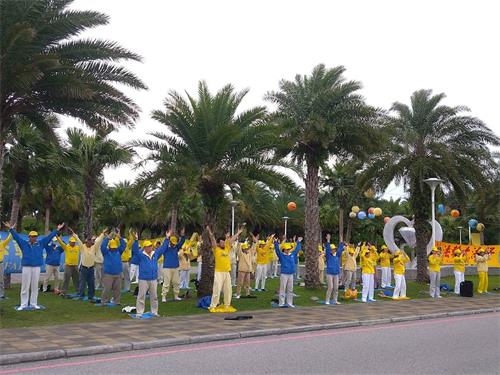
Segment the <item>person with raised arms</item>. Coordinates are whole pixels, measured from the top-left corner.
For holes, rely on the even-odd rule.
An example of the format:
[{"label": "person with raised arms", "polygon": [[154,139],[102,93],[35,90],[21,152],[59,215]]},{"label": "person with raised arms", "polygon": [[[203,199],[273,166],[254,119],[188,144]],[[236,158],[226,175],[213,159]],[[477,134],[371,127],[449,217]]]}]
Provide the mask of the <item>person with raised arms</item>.
[{"label": "person with raised arms", "polygon": [[258,241],[258,234],[255,238],[252,233],[253,241],[251,246],[246,242],[242,243],[239,248],[238,256],[239,260],[238,265],[238,273],[236,293],[235,298],[238,299],[241,297],[241,291],[243,287],[245,293],[245,297],[250,295],[250,284],[251,274],[253,269],[252,262],[252,257],[255,252]]},{"label": "person with raised arms", "polygon": [[113,303],[119,305],[121,301],[121,281],[122,265],[121,256],[125,249],[126,245],[124,240],[120,236],[119,230],[117,228],[116,233],[111,233],[111,235],[104,238],[100,247],[104,260],[104,272],[103,281],[104,287],[102,295],[102,304],[110,303],[111,295],[113,296]]},{"label": "person with raised arms", "polygon": [[405,264],[409,262],[410,260],[409,256],[402,250],[399,249],[395,251],[393,260],[394,268],[395,287],[393,293],[393,300],[404,299],[410,299],[406,295],[405,267]]},{"label": "person with raised arms", "polygon": [[465,272],[466,257],[465,253],[460,250],[461,249],[456,249],[454,252],[454,259],[453,257],[454,265],[454,270],[455,282],[454,293],[458,295],[460,294],[460,283],[464,281],[465,280],[464,276]]},{"label": "person with raised arms", "polygon": [[40,275],[41,266],[43,265],[43,253],[44,249],[48,244],[61,230],[64,226],[64,223],[58,225],[56,229],[40,239],[36,231],[29,232],[28,236],[28,240],[23,239],[14,229],[15,224],[5,222],[4,224],[8,229],[13,238],[17,243],[22,253],[22,276],[20,297],[21,301],[20,306],[16,308],[19,312],[31,306],[37,310],[42,309],[38,304],[38,286]]},{"label": "person with raised arms", "polygon": [[162,302],[167,302],[166,297],[172,285],[174,296],[174,300],[177,301],[183,300],[179,296],[180,289],[179,252],[183,245],[185,240],[185,231],[184,227],[181,231],[181,236],[180,240],[169,232],[168,245],[167,249],[163,252],[163,283],[161,295],[162,295]]},{"label": "person with raised arms", "polygon": [[9,233],[5,240],[0,241],[0,299],[5,299],[4,278],[4,256],[8,254],[7,248],[13,236]]},{"label": "person with raised arms", "polygon": [[338,301],[338,289],[339,285],[340,265],[341,257],[344,250],[344,244],[340,242],[338,250],[334,245],[330,245],[331,235],[327,233],[326,238],[325,248],[326,256],[326,272],[327,290],[325,300],[325,304],[330,305],[330,299],[333,291],[333,304],[341,304]]},{"label": "person with raised arms", "polygon": [[433,245],[431,254],[428,258],[430,282],[430,286],[429,293],[432,298],[442,298],[440,295],[440,279],[441,275],[440,272],[442,261],[442,255],[437,247]]},{"label": "person with raised arms", "polygon": [[[296,260],[298,253],[301,249],[301,245],[302,237],[298,237],[294,250],[292,252],[292,244],[285,242],[287,243],[282,244],[283,251],[280,250],[280,245],[277,239],[274,243],[275,252],[279,259],[281,266],[279,297],[279,307],[295,307],[293,303],[293,280],[297,265]],[[286,297],[286,306],[285,303],[285,295]]]},{"label": "person with raised arms", "polygon": [[386,245],[382,245],[381,249],[382,251],[379,256],[380,257],[381,275],[381,288],[391,287],[391,261],[394,257],[392,253],[391,253]]},{"label": "person with raised arms", "polygon": [[475,256],[479,281],[477,290],[479,294],[488,293],[488,262],[491,257],[491,252],[485,252],[485,250],[481,248],[478,251]]},{"label": "person with raised arms", "polygon": [[76,239],[73,235],[69,239],[69,243],[67,244],[63,241],[59,234],[56,238],[64,252],[65,256],[64,272],[63,283],[61,290],[61,295],[66,294],[69,286],[70,278],[73,282],[73,285],[76,293],[78,293],[79,287],[79,272],[78,268],[79,260],[79,256],[81,248],[77,243]]},{"label": "person with raised arms", "polygon": [[375,269],[378,259],[378,255],[376,251],[376,247],[372,245],[369,248],[365,246],[362,247],[362,252],[360,257],[361,261],[362,273],[362,302],[375,302],[374,295],[374,281]]},{"label": "person with raised arms", "polygon": [[60,294],[59,285],[59,270],[60,266],[61,258],[63,251],[62,247],[58,246],[56,239],[52,239],[45,248],[46,253],[45,264],[45,275],[42,287],[42,292],[47,292],[48,288],[48,282],[52,276],[54,280],[54,285],[53,290],[54,294]]}]

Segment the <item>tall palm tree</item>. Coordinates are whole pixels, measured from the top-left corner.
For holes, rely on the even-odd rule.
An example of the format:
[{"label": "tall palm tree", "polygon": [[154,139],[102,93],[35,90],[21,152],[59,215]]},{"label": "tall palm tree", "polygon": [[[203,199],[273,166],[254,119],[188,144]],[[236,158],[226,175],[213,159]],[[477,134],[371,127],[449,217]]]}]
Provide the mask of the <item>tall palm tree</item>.
[{"label": "tall palm tree", "polygon": [[274,160],[271,150],[275,142],[275,128],[265,123],[267,113],[264,107],[257,107],[237,113],[241,102],[248,91],[236,92],[231,85],[227,85],[213,96],[209,91],[205,82],[199,82],[198,97],[195,98],[188,94],[186,99],[174,91],[170,93],[164,103],[166,109],[153,111],[152,117],[164,125],[173,135],[155,135],[158,141],[167,144],[171,152],[177,153],[196,170],[196,187],[201,197],[204,210],[203,245],[202,249],[203,265],[200,285],[198,292],[201,296],[210,294],[212,289],[214,268],[214,261],[212,253],[209,249],[210,240],[205,226],[215,227],[219,211],[225,201],[224,188],[236,184],[243,186],[253,181],[260,181],[268,186],[276,188],[286,185],[293,186],[293,182],[274,168],[280,164]]},{"label": "tall palm tree", "polygon": [[95,190],[102,176],[104,168],[109,167],[114,167],[131,162],[134,152],[131,147],[121,145],[114,140],[109,138],[110,131],[98,132],[92,135],[86,135],[81,129],[71,128],[66,131],[70,146],[68,152],[74,168],[78,171],[84,185],[84,236],[86,238],[92,234],[93,224],[93,212],[94,196]]},{"label": "tall palm tree", "polygon": [[318,244],[320,236],[319,211],[319,169],[332,156],[365,156],[376,144],[376,137],[371,125],[377,117],[377,110],[366,105],[359,92],[361,85],[358,81],[345,81],[343,74],[345,69],[341,66],[330,69],[321,64],[315,67],[309,76],[297,75],[294,81],[282,80],[279,85],[280,91],[267,93],[267,99],[278,106],[275,118],[281,128],[281,141],[280,154],[290,156],[297,164],[306,166],[305,185],[305,237],[306,271],[305,282],[307,287],[316,288],[320,286],[318,267]]},{"label": "tall palm tree", "polygon": [[472,187],[479,188],[493,179],[495,164],[488,146],[500,144],[500,140],[480,119],[464,114],[468,109],[462,106],[452,107],[441,104],[445,94],[432,95],[432,90],[418,90],[411,95],[411,106],[398,102],[394,103],[392,107],[393,112],[386,127],[389,139],[383,152],[371,158],[370,165],[365,174],[365,181],[373,181],[379,189],[384,189],[390,182],[403,183],[410,193],[409,202],[414,215],[417,245],[417,280],[423,282],[427,281],[427,259],[426,246],[430,236],[430,227],[427,222],[430,211],[430,188],[422,181],[433,176],[442,179],[446,188],[454,191],[460,201],[465,201]]},{"label": "tall palm tree", "polygon": [[141,57],[111,41],[79,38],[80,34],[88,29],[108,24],[109,17],[99,12],[68,9],[73,0],[1,0],[0,5],[1,20],[0,25],[0,108],[0,204],[6,139],[16,128],[16,116],[22,115],[30,120],[33,125],[45,132],[44,115],[56,113],[71,116],[79,119],[92,128],[113,128],[123,125],[131,127],[138,116],[138,108],[134,101],[117,88],[115,82],[137,89],[146,89],[144,83],[119,63],[128,60],[140,61]]}]

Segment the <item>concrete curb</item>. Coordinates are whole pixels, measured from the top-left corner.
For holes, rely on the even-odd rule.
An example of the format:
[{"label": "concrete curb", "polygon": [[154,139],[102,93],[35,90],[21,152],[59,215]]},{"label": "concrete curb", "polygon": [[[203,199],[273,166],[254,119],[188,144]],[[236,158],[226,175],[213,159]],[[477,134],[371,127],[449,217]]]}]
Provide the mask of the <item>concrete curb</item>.
[{"label": "concrete curb", "polygon": [[427,314],[421,315],[400,316],[396,317],[367,320],[361,321],[357,320],[334,323],[308,325],[283,328],[262,329],[258,330],[187,337],[165,339],[141,342],[119,343],[120,344],[93,346],[80,348],[54,350],[26,353],[0,355],[0,365],[9,365],[27,362],[92,355],[113,353],[126,351],[141,350],[209,342],[245,338],[279,335],[304,332],[384,324],[448,317],[452,317],[496,312],[500,311],[500,306],[492,308],[488,308]]}]

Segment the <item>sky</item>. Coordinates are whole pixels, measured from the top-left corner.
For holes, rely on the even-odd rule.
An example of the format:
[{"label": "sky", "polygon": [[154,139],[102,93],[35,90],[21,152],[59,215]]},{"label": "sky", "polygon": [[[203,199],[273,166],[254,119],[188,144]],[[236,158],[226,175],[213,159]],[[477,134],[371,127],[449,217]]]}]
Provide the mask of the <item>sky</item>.
[{"label": "sky", "polygon": [[[422,88],[446,93],[445,105],[466,105],[496,133],[500,135],[500,116],[497,91],[500,84],[498,41],[500,25],[497,19],[500,5],[497,1],[392,1],[387,0],[309,1],[256,0],[252,1],[185,0],[181,1],[93,0],[76,0],[71,8],[100,11],[110,16],[110,24],[84,32],[81,37],[113,40],[144,57],[142,63],[132,62],[124,64],[146,83],[148,91],[125,90],[141,108],[142,112],[134,130],[121,130],[113,136],[120,142],[146,138],[148,132],[159,130],[163,127],[150,118],[151,110],[162,109],[163,101],[170,90],[195,92],[199,80],[205,80],[213,92],[230,82],[239,90],[249,87],[250,91],[242,104],[243,108],[269,104],[262,99],[267,91],[276,90],[281,79],[293,79],[296,74],[309,74],[315,65],[323,62],[327,67],[346,66],[345,78],[361,81],[363,85],[362,93],[369,104],[387,109],[396,101],[408,103],[411,93]],[[136,171],[123,167],[105,170],[105,180],[111,184],[134,178]],[[397,198],[404,195],[403,188],[390,185],[385,196]],[[64,119],[63,128],[78,124],[74,120]]]}]

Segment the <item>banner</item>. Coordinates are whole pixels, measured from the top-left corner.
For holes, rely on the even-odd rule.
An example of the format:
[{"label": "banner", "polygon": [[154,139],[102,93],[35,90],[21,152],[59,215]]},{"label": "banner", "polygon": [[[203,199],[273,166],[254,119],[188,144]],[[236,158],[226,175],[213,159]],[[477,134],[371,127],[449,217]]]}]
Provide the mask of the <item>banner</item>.
[{"label": "banner", "polygon": [[491,252],[489,263],[487,264],[491,267],[500,267],[500,245],[482,245],[456,244],[436,241],[436,246],[442,248],[443,258],[443,264],[453,264],[454,251],[458,249],[466,254],[466,265],[475,265],[475,255],[479,249],[483,249],[486,252]]}]

